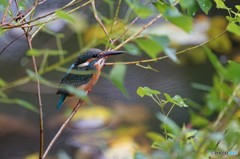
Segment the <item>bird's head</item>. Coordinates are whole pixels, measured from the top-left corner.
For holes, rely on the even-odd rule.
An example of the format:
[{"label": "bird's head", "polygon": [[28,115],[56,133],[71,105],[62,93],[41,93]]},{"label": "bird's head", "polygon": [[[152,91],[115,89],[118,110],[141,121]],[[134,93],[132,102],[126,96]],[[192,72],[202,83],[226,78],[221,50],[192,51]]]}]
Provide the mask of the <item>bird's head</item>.
[{"label": "bird's head", "polygon": [[103,51],[99,49],[93,48],[92,48],[88,50],[79,56],[75,62],[74,65],[80,67],[88,66],[90,63],[94,61],[94,62],[99,64],[102,67],[104,63],[106,58],[109,56],[116,55],[124,53],[124,51]]}]

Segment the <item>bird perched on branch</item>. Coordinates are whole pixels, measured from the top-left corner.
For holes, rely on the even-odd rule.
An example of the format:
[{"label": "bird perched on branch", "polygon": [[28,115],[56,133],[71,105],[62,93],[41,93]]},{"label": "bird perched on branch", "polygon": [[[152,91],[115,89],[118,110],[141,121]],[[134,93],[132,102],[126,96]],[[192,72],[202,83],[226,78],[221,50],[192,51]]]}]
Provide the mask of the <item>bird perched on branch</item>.
[{"label": "bird perched on branch", "polygon": [[61,94],[61,96],[58,102],[57,107],[59,109],[60,109],[62,105],[66,98],[67,97],[72,96],[74,95],[70,93],[62,86],[69,85],[70,85],[87,92],[87,93],[91,91],[92,87],[95,85],[99,78],[101,71],[101,70],[104,65],[105,61],[108,56],[116,55],[124,53],[124,51],[103,51],[98,49],[92,48],[80,55],[74,63],[75,64],[72,64],[70,68],[61,81],[59,88],[56,94]]}]

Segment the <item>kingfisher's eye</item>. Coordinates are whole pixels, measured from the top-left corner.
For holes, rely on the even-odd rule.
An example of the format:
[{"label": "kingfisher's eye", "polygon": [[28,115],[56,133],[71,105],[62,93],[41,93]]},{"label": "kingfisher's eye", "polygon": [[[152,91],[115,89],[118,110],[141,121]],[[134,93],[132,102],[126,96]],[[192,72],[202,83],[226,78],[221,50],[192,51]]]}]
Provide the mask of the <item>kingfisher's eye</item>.
[{"label": "kingfisher's eye", "polygon": [[95,54],[91,56],[94,58],[98,58],[96,57],[99,55]]}]

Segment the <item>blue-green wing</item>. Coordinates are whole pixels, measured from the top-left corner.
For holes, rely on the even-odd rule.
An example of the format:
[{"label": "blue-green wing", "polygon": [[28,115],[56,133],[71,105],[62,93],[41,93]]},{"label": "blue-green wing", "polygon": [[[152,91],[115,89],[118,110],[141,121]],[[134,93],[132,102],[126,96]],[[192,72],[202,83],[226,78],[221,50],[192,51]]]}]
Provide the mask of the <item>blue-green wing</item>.
[{"label": "blue-green wing", "polygon": [[[70,85],[76,87],[78,87],[89,82],[93,75],[93,73],[89,72],[88,74],[87,71],[87,67],[77,68],[79,67],[71,67],[62,80],[60,84],[59,88],[57,92],[57,94],[70,94],[67,91],[60,87],[63,85]],[[81,72],[83,73],[84,70],[84,74],[80,74],[82,73]],[[79,71],[79,74],[76,73]]]}]

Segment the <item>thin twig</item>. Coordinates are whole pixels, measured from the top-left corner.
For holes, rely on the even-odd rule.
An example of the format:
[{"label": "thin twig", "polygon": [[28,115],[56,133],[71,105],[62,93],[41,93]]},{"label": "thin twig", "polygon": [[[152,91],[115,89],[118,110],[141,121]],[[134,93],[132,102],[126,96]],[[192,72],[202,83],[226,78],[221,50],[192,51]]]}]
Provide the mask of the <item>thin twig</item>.
[{"label": "thin twig", "polygon": [[0,55],[13,43],[20,38],[26,34],[24,32],[23,34],[19,36],[14,39],[9,43],[1,50]]},{"label": "thin twig", "polygon": [[[39,117],[39,132],[40,136],[39,137],[39,159],[42,159],[44,147],[44,138],[43,121],[43,108],[41,94],[40,80],[39,79],[37,66],[35,57],[36,56],[32,55],[32,59],[35,75],[36,73],[37,87],[37,95],[38,99]],[[32,28],[30,27],[26,29],[24,28],[22,28],[25,33],[30,50],[32,50],[33,49],[32,44],[32,36],[28,33],[30,32]],[[32,9],[28,14],[24,16],[25,17],[19,20],[22,21],[20,20],[24,20],[24,21],[20,22],[21,23],[25,21],[26,20],[25,19],[29,14],[30,16],[29,20],[32,20],[35,10],[38,5],[38,0],[35,0],[35,1],[34,5]]]},{"label": "thin twig", "polygon": [[2,18],[1,22],[3,25],[6,19],[7,14],[12,2],[12,0],[9,0],[8,6],[7,6]]},{"label": "thin twig", "polygon": [[115,48],[114,49],[114,50],[118,50],[119,49],[127,43],[139,35],[147,28],[157,21],[159,19],[162,17],[162,14],[160,14],[157,16],[145,25],[142,27],[142,29],[131,36],[124,41]]},{"label": "thin twig", "polygon": [[52,139],[44,153],[43,158],[44,159],[46,157],[50,150],[53,146],[54,144],[62,133],[63,131],[69,123],[76,113],[78,109],[82,106],[84,102],[83,100],[79,100],[79,101],[72,111],[71,113],[62,125],[58,131],[55,135],[53,139]]},{"label": "thin twig", "polygon": [[[38,99],[39,117],[39,135],[40,133],[39,142],[39,159],[42,159],[43,154],[44,138],[43,121],[43,113],[41,93],[40,81],[39,80],[38,71],[35,57],[36,56],[32,55],[32,59],[35,75],[36,73],[37,87],[37,95]],[[21,28],[24,30],[30,50],[32,50],[33,49],[32,44],[32,36],[28,33],[31,31],[31,27],[27,28],[27,31],[25,28]],[[35,0],[34,6],[30,12],[22,19],[24,20],[29,14],[30,16],[30,21],[33,17],[33,15],[36,8],[38,4],[38,0]],[[32,11],[32,15],[31,13]]]},{"label": "thin twig", "polygon": [[32,19],[26,22],[14,25],[7,24],[3,25],[1,25],[2,29],[9,29],[21,27],[25,25],[36,21],[44,18],[56,13],[57,11],[66,9],[80,2],[81,2],[81,0],[79,1],[73,2],[76,0],[72,0],[72,1],[68,3],[68,4],[63,7],[51,12],[44,15],[36,18],[34,19]]},{"label": "thin twig", "polygon": [[224,108],[219,114],[216,121],[214,122],[213,126],[215,129],[220,122],[226,112],[230,112],[226,110],[229,110],[229,105],[231,105],[233,101],[236,96],[237,92],[238,93],[240,89],[240,84],[238,84],[229,98],[227,102],[227,106],[224,107]]},{"label": "thin twig", "polygon": [[[110,35],[112,33],[114,26],[117,21],[118,16],[120,8],[121,2],[123,1],[119,0],[117,6],[117,7],[113,20],[110,31]],[[111,41],[110,40],[109,38],[107,45],[106,46],[106,50],[107,50],[109,43],[110,41],[113,46],[114,42],[114,41],[116,41],[116,39]],[[111,48],[108,49],[109,51],[110,49]]]},{"label": "thin twig", "polygon": [[[143,60],[134,61],[124,62],[107,63],[104,64],[107,66],[118,64],[122,64],[127,65],[133,64],[146,63],[158,61],[164,59],[169,58],[169,56],[161,56],[161,57],[149,59]],[[197,48],[201,47],[208,44],[216,39],[220,37],[225,33],[227,32],[225,31],[223,31],[223,32],[212,38],[207,41],[195,46],[182,50],[176,53],[176,55],[179,55],[188,51],[190,51]],[[117,50],[119,47],[117,47],[117,49],[115,48],[114,50]]]},{"label": "thin twig", "polygon": [[139,18],[140,17],[136,17],[128,26],[127,29],[125,29],[123,33],[117,38],[112,41],[112,44],[114,44],[117,40],[121,38],[126,34],[133,24],[135,24],[135,23]]},{"label": "thin twig", "polygon": [[32,19],[34,15],[36,9],[39,4],[39,0],[35,0],[34,3],[33,9],[34,8],[31,14],[30,15],[30,19]]},{"label": "thin twig", "polygon": [[103,24],[97,13],[97,11],[95,5],[95,0],[91,0],[93,1],[91,2],[93,10],[94,16],[97,21],[102,28],[104,32],[109,39],[111,42],[112,40],[110,37],[108,32],[106,28]]},{"label": "thin twig", "polygon": [[[37,93],[38,99],[39,115],[39,126],[40,130],[39,128],[40,134],[40,144],[39,155],[39,159],[42,159],[43,151],[44,138],[43,123],[43,117],[42,104],[41,91],[40,84],[37,67],[35,56],[32,56],[32,60],[34,69],[36,75],[37,81]],[[33,48],[32,47],[32,39],[26,32],[26,36],[28,43],[29,47],[32,51]]]},{"label": "thin twig", "polygon": [[[33,21],[34,20],[30,20],[26,22],[24,22],[18,25],[13,25],[7,26],[8,27],[10,27],[6,29],[6,27],[6,26],[1,28],[6,30],[5,31],[8,29],[11,29],[16,27],[27,28],[38,26],[39,26],[41,27],[37,29],[40,30],[45,24],[59,19],[58,17],[53,17],[55,16],[55,12],[59,10],[57,10],[55,11],[40,17],[35,19],[35,21],[49,16],[51,15],[51,17],[50,17],[45,21],[40,22],[32,24],[28,24],[28,23],[32,23]],[[66,13],[70,14],[75,11],[81,8],[86,6],[87,5],[91,2],[91,0],[71,10],[66,12]],[[32,37],[34,37],[34,34],[32,34]],[[18,17],[19,16],[15,17],[18,18]],[[26,24],[28,25],[25,25]]]},{"label": "thin twig", "polygon": [[[41,91],[40,82],[38,76],[38,72],[35,56],[32,56],[32,60],[34,65],[34,70],[36,75],[37,81],[37,90],[38,100],[39,116],[39,134],[40,132],[39,139],[39,159],[42,159],[43,154],[44,138],[43,121],[43,108],[42,104]],[[40,0],[35,0],[34,3],[33,9],[31,14],[31,12],[29,12],[30,14],[30,16],[29,20],[32,20],[33,17],[36,9],[38,5],[38,1]],[[28,46],[31,46],[30,49],[32,49],[32,46],[31,44],[32,40],[33,37],[29,37],[31,38],[31,41],[29,40],[28,41],[30,45]],[[27,33],[29,33],[32,29],[32,27],[30,27],[27,29]],[[29,36],[26,38],[28,38]]]},{"label": "thin twig", "polygon": [[[46,23],[59,19],[60,18],[55,17],[54,19],[55,14],[56,10],[51,16],[51,17],[48,18],[48,20],[39,24],[36,25],[41,25],[32,35],[32,37],[36,36],[36,35],[41,29],[45,24],[46,26]],[[87,5],[91,2],[91,0],[87,2],[82,4],[82,5],[79,6],[67,12],[69,14],[77,10],[78,9],[83,7]]]},{"label": "thin twig", "polygon": [[14,0],[18,13],[19,12],[19,8],[17,0]]},{"label": "thin twig", "polygon": [[[42,159],[43,151],[44,138],[43,123],[43,117],[42,104],[41,91],[40,84],[37,67],[35,56],[32,56],[32,60],[34,69],[36,75],[37,81],[37,93],[38,99],[39,115],[39,124],[40,130],[39,128],[40,132],[40,146],[39,155],[39,159]],[[29,48],[32,49],[32,40],[30,36],[28,34],[27,37],[26,36],[28,42]]]}]

